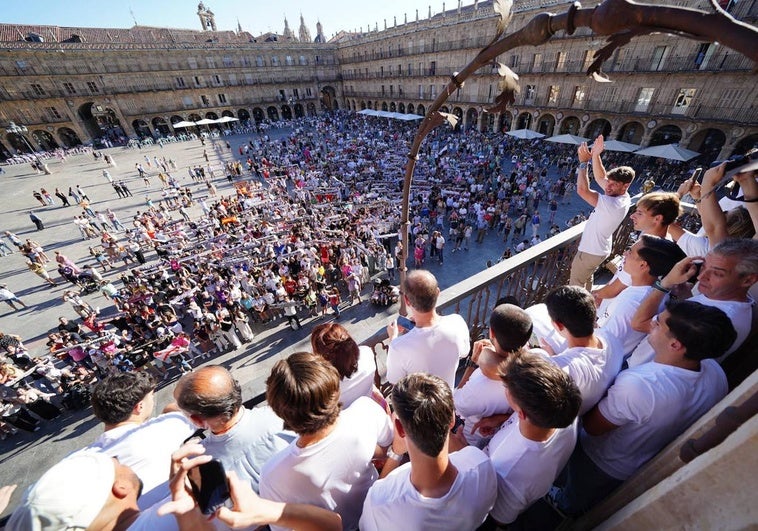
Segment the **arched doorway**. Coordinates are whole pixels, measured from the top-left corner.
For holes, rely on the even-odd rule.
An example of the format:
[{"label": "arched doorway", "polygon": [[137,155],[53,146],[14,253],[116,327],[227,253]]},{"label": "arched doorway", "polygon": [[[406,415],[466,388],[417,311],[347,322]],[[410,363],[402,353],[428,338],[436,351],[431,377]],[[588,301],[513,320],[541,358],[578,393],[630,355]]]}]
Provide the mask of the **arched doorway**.
[{"label": "arched doorway", "polygon": [[624,142],[636,144],[641,144],[644,132],[644,128],[640,122],[627,122],[620,128],[617,140]]},{"label": "arched doorway", "polygon": [[440,112],[447,113],[449,113],[450,112],[448,107],[443,105],[443,106],[440,107]]},{"label": "arched doorway", "polygon": [[292,110],[289,105],[283,105],[281,108],[281,113],[282,119],[287,120],[293,119],[292,118]]},{"label": "arched doorway", "polygon": [[172,126],[172,127],[177,123],[185,120],[184,119],[184,118],[178,115],[172,115],[170,118],[170,122]]},{"label": "arched doorway", "polygon": [[267,110],[268,116],[271,121],[278,121],[279,119],[279,115],[278,111],[275,106],[271,106],[267,108]]},{"label": "arched doorway", "polygon": [[542,134],[548,137],[553,136],[553,132],[555,127],[555,118],[549,113],[545,113],[539,117],[538,122],[537,131]]},{"label": "arched doorway", "polygon": [[332,86],[327,86],[322,88],[321,93],[321,103],[323,108],[329,111],[338,110],[338,103],[336,97],[336,91]]},{"label": "arched doorway", "polygon": [[689,149],[702,153],[701,162],[711,162],[717,158],[726,140],[726,136],[724,132],[719,129],[713,128],[709,128],[699,132],[694,135],[689,144]]},{"label": "arched doorway", "polygon": [[585,137],[592,139],[596,138],[602,134],[605,138],[609,138],[611,131],[612,127],[609,121],[605,119],[596,119],[589,123],[585,130]]},{"label": "arched doorway", "polygon": [[389,108],[390,112],[396,112],[397,108],[395,102],[391,102]]},{"label": "arched doorway", "polygon": [[516,129],[520,130],[523,129],[530,129],[532,122],[532,114],[528,112],[522,112],[517,119],[516,125]]},{"label": "arched doorway", "polygon": [[409,114],[414,114],[415,107],[414,106],[411,102],[409,105],[408,103],[407,112]]},{"label": "arched doorway", "polygon": [[306,106],[308,116],[316,116],[317,114],[316,106],[313,102],[309,102]]},{"label": "arched doorway", "polygon": [[194,114],[190,114],[189,117],[188,121],[197,122],[201,120],[202,118],[199,114],[193,113]]},{"label": "arched doorway", "polygon": [[498,130],[504,133],[511,129],[512,117],[509,112],[502,112],[499,117]]},{"label": "arched doorway", "polygon": [[58,130],[58,136],[64,146],[70,148],[82,144],[76,132],[71,129],[67,127],[63,127]]},{"label": "arched doorway", "polygon": [[221,116],[224,117],[229,117],[234,118],[234,114],[232,111],[228,110],[223,110]]},{"label": "arched doorway", "polygon": [[648,147],[677,143],[682,139],[682,131],[678,126],[670,124],[669,125],[665,125],[657,129],[652,135]]},{"label": "arched doorway", "polygon": [[215,120],[219,119],[219,117],[217,113],[213,112],[207,112],[205,118],[208,119]]},{"label": "arched doorway", "polygon": [[737,155],[741,155],[754,148],[758,147],[758,133],[755,133],[748,136],[739,141],[732,152],[732,156]]},{"label": "arched doorway", "polygon": [[253,118],[257,124],[265,120],[265,116],[264,112],[261,108],[257,107],[256,107],[254,108],[253,109]]},{"label": "arched doorway", "polygon": [[399,103],[398,106],[398,112],[405,114],[405,104],[403,103]]},{"label": "arched doorway", "polygon": [[[12,133],[8,133],[6,137],[8,144],[18,153],[31,153],[30,148],[27,144],[31,145],[30,138],[25,137],[20,134]],[[25,143],[24,138],[26,141]]]},{"label": "arched doorway", "polygon": [[116,113],[113,109],[95,102],[87,102],[79,107],[78,114],[90,135],[94,139],[105,137],[109,138],[112,142],[117,142],[124,139],[126,135]]},{"label": "arched doorway", "polygon": [[167,136],[171,134],[171,130],[163,117],[154,117],[152,120],[153,129],[161,135],[163,136]]},{"label": "arched doorway", "polygon": [[39,145],[43,150],[48,151],[53,150],[58,148],[59,146],[53,137],[49,132],[42,130],[37,130],[32,133],[32,137],[33,137],[37,145]]},{"label": "arched doorway", "polygon": [[13,155],[6,147],[1,141],[0,143],[0,159],[5,160],[6,160],[13,156]]},{"label": "arched doorway", "polygon": [[361,110],[365,110],[366,109],[366,105],[365,101],[361,101],[360,104],[360,106]]},{"label": "arched doorway", "polygon": [[386,102],[382,102],[381,106],[381,110],[386,112],[387,110],[388,112],[388,104]]},{"label": "arched doorway", "polygon": [[416,110],[416,114],[421,116],[425,116],[426,110],[425,112],[425,107],[422,105],[418,105],[417,109]]},{"label": "arched doorway", "polygon": [[152,134],[148,125],[143,119],[137,119],[132,121],[132,126],[138,137],[142,138],[147,137],[151,137]]},{"label": "arched doorway", "polygon": [[244,124],[248,123],[250,120],[250,114],[248,110],[244,109],[240,109],[237,114],[237,118]]},{"label": "arched doorway", "polygon": [[578,135],[580,127],[580,121],[576,116],[571,116],[565,118],[561,124],[560,130],[560,134],[569,134]]},{"label": "arched doorway", "polygon": [[482,132],[489,132],[493,130],[495,123],[495,115],[491,113],[485,113],[485,119],[482,124],[481,129]]},{"label": "arched doorway", "polygon": [[294,105],[294,113],[296,118],[301,118],[304,116],[304,112],[302,104],[298,103]]}]

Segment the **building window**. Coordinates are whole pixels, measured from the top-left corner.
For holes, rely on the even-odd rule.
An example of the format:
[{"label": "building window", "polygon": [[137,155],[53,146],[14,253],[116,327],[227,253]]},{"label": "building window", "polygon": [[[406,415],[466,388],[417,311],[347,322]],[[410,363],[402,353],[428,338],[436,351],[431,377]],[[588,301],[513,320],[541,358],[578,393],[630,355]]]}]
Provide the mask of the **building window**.
[{"label": "building window", "polygon": [[271,59],[271,65],[274,66],[279,66],[279,60],[278,56],[272,56]]},{"label": "building window", "polygon": [[385,96],[385,85],[381,85],[381,95],[384,96]]},{"label": "building window", "polygon": [[548,104],[552,104],[554,105],[558,103],[560,91],[560,86],[554,85],[549,87],[548,94]]},{"label": "building window", "polygon": [[399,85],[398,88],[398,92],[399,96],[403,97],[403,90],[402,86]]},{"label": "building window", "polygon": [[251,73],[245,73],[245,82],[247,85],[251,85],[255,83],[254,82],[253,77]]},{"label": "building window", "polygon": [[556,58],[556,62],[555,67],[556,71],[563,71],[565,67],[566,59],[567,55],[566,52],[558,52]]},{"label": "building window", "polygon": [[536,85],[526,85],[525,92],[525,102],[528,103],[533,103],[535,98],[536,92]]},{"label": "building window", "polygon": [[380,66],[380,77],[384,77],[384,67],[382,66]]},{"label": "building window", "polygon": [[184,96],[182,99],[183,105],[186,107],[192,107],[194,106],[194,102],[191,96]]},{"label": "building window", "polygon": [[46,107],[46,109],[51,118],[55,120],[61,120],[62,118],[61,116],[55,107]]},{"label": "building window", "polygon": [[177,88],[186,88],[186,84],[184,78],[182,77],[176,77],[176,84]]},{"label": "building window", "polygon": [[67,93],[70,94],[76,94],[76,91],[74,86],[70,83],[63,83],[63,86]]},{"label": "building window", "polygon": [[697,90],[693,88],[684,88],[680,89],[675,101],[674,106],[673,113],[678,114],[683,114],[691,104]]},{"label": "building window", "polygon": [[654,88],[641,88],[639,92],[636,104],[635,111],[638,112],[646,112],[652,100],[653,95],[655,90]]},{"label": "building window", "polygon": [[225,67],[232,67],[234,66],[234,62],[233,58],[229,56],[225,56],[224,58],[223,56],[223,63]]},{"label": "building window", "polygon": [[594,60],[593,55],[594,57],[594,52],[590,50],[586,50],[584,53],[583,60],[583,65],[582,69],[586,71],[590,66]]},{"label": "building window", "polygon": [[390,92],[390,96],[394,96],[394,85],[390,85],[389,88]]},{"label": "building window", "polygon": [[93,93],[99,93],[99,90],[95,82],[87,82],[87,86],[90,92]]},{"label": "building window", "polygon": [[293,65],[293,61],[292,56],[287,55],[285,58],[285,61],[287,66],[291,66]]},{"label": "building window", "polygon": [[579,105],[584,102],[585,96],[585,90],[583,86],[576,86],[575,88],[573,100],[573,105]]},{"label": "building window", "polygon": [[201,99],[202,105],[204,105],[206,106],[210,104],[209,98],[205,95],[201,95]]},{"label": "building window", "polygon": [[256,59],[256,66],[261,67],[265,66],[264,65],[264,60],[262,56],[257,56]]},{"label": "building window", "polygon": [[286,95],[285,90],[281,89],[279,91],[279,97],[280,101],[286,101]]},{"label": "building window", "polygon": [[408,63],[407,68],[407,73],[409,76],[412,75],[412,64],[410,63]]},{"label": "building window", "polygon": [[296,88],[294,88],[293,91],[293,95],[294,99],[300,99],[299,90]]},{"label": "building window", "polygon": [[402,74],[402,64],[398,64],[397,68],[397,72],[400,77]]},{"label": "building window", "polygon": [[302,65],[307,65],[308,63],[307,59],[304,55],[300,55],[299,58],[299,64]]},{"label": "building window", "polygon": [[213,78],[214,84],[217,85],[221,85],[222,83],[222,81],[219,75],[214,75]]},{"label": "building window", "polygon": [[197,67],[197,63],[196,59],[190,57],[190,58],[187,59],[189,68],[192,69],[196,69]]},{"label": "building window", "polygon": [[30,84],[31,88],[35,95],[39,96],[43,96],[46,94],[44,90],[41,85],[37,84]]},{"label": "building window", "polygon": [[516,68],[519,66],[520,62],[520,56],[515,54],[510,56],[510,67],[512,68]]},{"label": "building window", "polygon": [[216,68],[215,59],[210,57],[209,57],[207,58],[206,59],[207,67],[212,69]]},{"label": "building window", "polygon": [[194,76],[194,80],[195,84],[196,87],[200,87],[203,86],[203,82],[201,77],[199,76]]},{"label": "building window", "polygon": [[306,95],[306,97],[312,97],[312,91],[310,87],[308,87],[305,89]]},{"label": "building window", "polygon": [[535,53],[533,56],[532,71],[537,72],[541,71],[542,67],[542,63],[543,57],[542,53]]},{"label": "building window", "polygon": [[654,48],[651,65],[651,70],[655,71],[659,71],[663,69],[663,64],[665,59],[667,55],[667,46],[658,46]]},{"label": "building window", "polygon": [[436,75],[436,61],[432,61],[431,60],[430,65],[429,75],[432,76]]},{"label": "building window", "polygon": [[220,104],[224,104],[227,103],[227,98],[225,94],[221,93],[219,94],[218,95],[218,100]]},{"label": "building window", "polygon": [[422,85],[419,84],[418,87],[418,97],[419,99],[423,99],[423,90]]},{"label": "building window", "polygon": [[237,81],[236,74],[229,74],[229,84],[230,86],[234,86],[237,85]]}]

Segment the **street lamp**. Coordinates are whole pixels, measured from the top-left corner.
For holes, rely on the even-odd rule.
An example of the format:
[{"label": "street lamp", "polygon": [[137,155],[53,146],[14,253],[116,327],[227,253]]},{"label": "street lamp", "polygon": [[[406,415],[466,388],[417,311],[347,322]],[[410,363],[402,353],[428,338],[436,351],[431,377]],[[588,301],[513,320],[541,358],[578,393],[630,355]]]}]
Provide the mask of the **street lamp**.
[{"label": "street lamp", "polygon": [[46,164],[42,162],[40,158],[37,155],[35,150],[28,141],[24,135],[28,132],[28,128],[22,125],[20,126],[15,123],[12,120],[6,128],[6,132],[9,134],[13,134],[19,136],[35,158],[37,167],[42,170],[43,170],[46,175],[50,175],[52,173]]}]

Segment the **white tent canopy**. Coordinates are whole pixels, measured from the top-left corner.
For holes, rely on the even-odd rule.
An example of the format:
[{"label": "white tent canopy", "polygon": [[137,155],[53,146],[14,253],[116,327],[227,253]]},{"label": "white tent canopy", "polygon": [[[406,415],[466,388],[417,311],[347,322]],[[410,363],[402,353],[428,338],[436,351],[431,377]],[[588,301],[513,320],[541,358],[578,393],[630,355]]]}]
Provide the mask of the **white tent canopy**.
[{"label": "white tent canopy", "polygon": [[217,123],[226,123],[230,122],[239,121],[238,119],[233,117],[228,116],[224,116],[219,119],[212,122]]},{"label": "white tent canopy", "polygon": [[604,142],[604,150],[608,151],[629,152],[633,152],[641,148],[641,146],[637,144],[629,143],[616,140],[608,140]]},{"label": "white tent canopy", "polygon": [[515,130],[506,132],[507,135],[512,136],[519,139],[527,139],[527,140],[544,138],[545,135],[532,130],[526,129],[519,129]]},{"label": "white tent canopy", "polygon": [[384,111],[380,111],[369,109],[363,109],[365,110],[358,111],[358,113],[366,116],[370,116],[381,117],[406,121],[418,120],[423,119],[423,116],[418,115],[414,114],[407,114],[394,112]]},{"label": "white tent canopy", "polygon": [[582,143],[590,140],[590,139],[570,134],[564,134],[560,135],[554,136],[544,139],[550,142],[567,144],[578,145]]},{"label": "white tent canopy", "polygon": [[678,144],[665,144],[667,145],[662,145],[645,148],[635,152],[636,155],[640,155],[668,159],[668,160],[687,161],[692,159],[700,155],[700,153],[680,147]]},{"label": "white tent canopy", "polygon": [[202,119],[196,122],[196,125],[208,125],[217,123],[217,120],[216,120],[205,118],[206,119]]},{"label": "white tent canopy", "polygon": [[173,125],[174,128],[181,128],[192,127],[196,125],[196,123],[195,122],[187,121],[181,121],[174,124]]}]

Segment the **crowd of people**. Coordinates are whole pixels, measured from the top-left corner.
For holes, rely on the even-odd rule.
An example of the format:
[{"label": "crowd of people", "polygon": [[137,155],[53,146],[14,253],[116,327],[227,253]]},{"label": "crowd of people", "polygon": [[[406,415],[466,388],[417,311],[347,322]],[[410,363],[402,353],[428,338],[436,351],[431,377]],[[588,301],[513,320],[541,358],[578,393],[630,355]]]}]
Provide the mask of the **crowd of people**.
[{"label": "crowd of people", "polygon": [[[206,524],[185,486],[185,475],[212,456],[227,468],[234,508],[214,508],[225,525],[271,524],[273,529],[299,526],[303,520],[352,529],[419,528],[424,521],[449,530],[504,525],[526,528],[542,516],[537,501],[544,499],[564,514],[577,516],[593,506],[727,393],[726,379],[717,362],[738,349],[750,333],[752,300],[747,291],[758,281],[754,167],[729,176],[742,186],[745,215],[723,214],[715,193],[725,178],[723,165],[706,171],[702,184],[682,179],[677,191],[643,195],[631,219],[640,235],[619,264],[614,280],[592,292],[594,270],[609,256],[611,234],[628,213],[635,170],[624,166],[605,171],[602,138],[578,148],[578,168],[564,147],[525,146],[507,167],[509,145],[489,142],[483,133],[433,134],[419,159],[412,199],[412,230],[407,243],[415,267],[401,288],[412,322],[388,327],[387,379],[392,390],[384,396],[376,389],[374,353],[362,349],[336,321],[314,327],[311,353],[296,353],[276,363],[267,381],[267,407],[246,410],[235,377],[220,365],[195,368],[201,361],[254,339],[251,324],[286,318],[297,329],[305,312],[315,319],[330,311],[338,320],[343,297],[360,304],[362,289],[377,272],[392,277],[404,243],[396,239],[402,157],[377,155],[411,138],[410,127],[364,129],[361,118],[306,119],[290,137],[277,141],[251,140],[222,171],[235,183],[236,197],[211,194],[214,168],[189,168],[191,178],[208,184],[207,199],[176,182],[170,162],[154,160],[167,193],[123,224],[105,214],[94,234],[82,229],[82,238],[99,238],[101,250],[90,247],[94,264],[83,266],[56,251],[59,275],[72,285],[63,298],[82,319],[73,323],[64,318],[49,336],[50,356],[31,357],[19,336],[1,335],[0,342],[8,353],[0,366],[4,387],[2,436],[16,429],[36,430],[40,419],[56,417],[62,406],[92,404],[106,431],[93,447],[75,455],[79,482],[90,490],[56,488],[74,465],[67,459],[44,474],[11,519],[12,530],[43,518],[82,527],[108,519],[130,529],[197,529]],[[554,289],[542,304],[523,310],[512,304],[497,304],[490,320],[489,337],[470,348],[468,326],[460,316],[437,314],[438,282],[423,266],[427,258],[444,264],[445,235],[463,253],[493,231],[517,242],[531,226],[532,239],[556,230],[552,211],[574,189],[593,208],[572,267],[570,285]],[[682,195],[692,195],[702,216],[705,235],[699,238],[676,225]],[[155,383],[181,372],[170,411],[151,419]],[[40,275],[49,259],[38,242],[8,237]],[[102,313],[81,298],[87,289],[98,290],[115,305],[115,313]],[[133,481],[118,500],[102,494],[125,477],[139,479],[149,496],[140,498]],[[102,275],[119,260],[134,266],[111,281]],[[548,206],[550,230],[541,229],[540,203]],[[458,364],[469,356],[470,369],[457,380]],[[672,384],[663,390],[649,383],[662,377]],[[203,213],[195,218],[185,209],[196,203]],[[547,179],[550,167],[557,169],[557,179]],[[588,181],[590,166],[599,192]],[[118,464],[101,456],[119,455]]]}]

